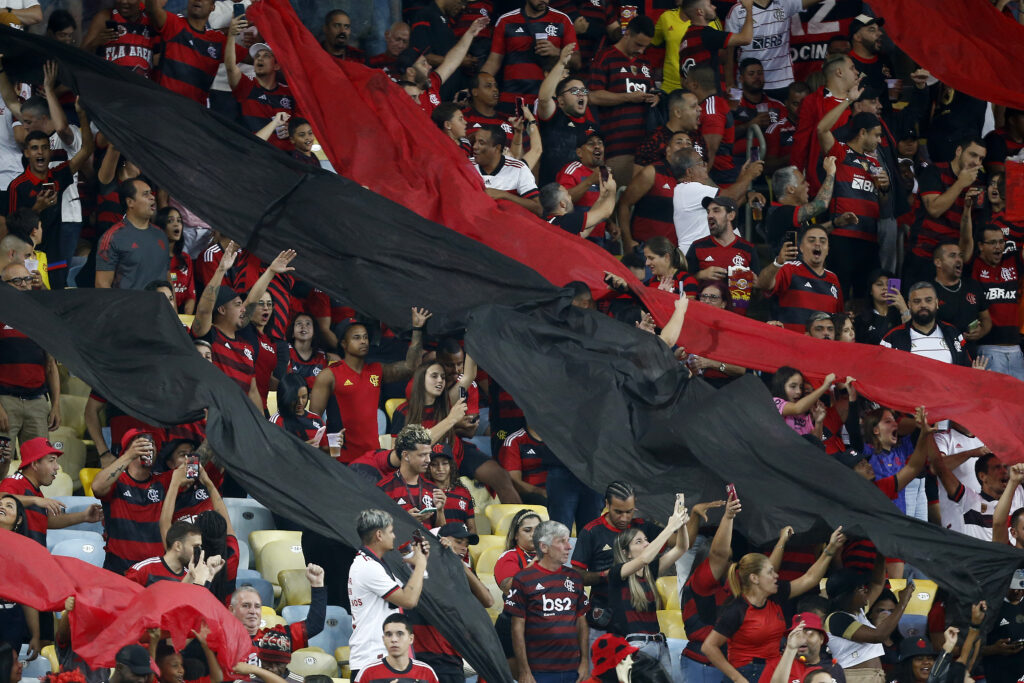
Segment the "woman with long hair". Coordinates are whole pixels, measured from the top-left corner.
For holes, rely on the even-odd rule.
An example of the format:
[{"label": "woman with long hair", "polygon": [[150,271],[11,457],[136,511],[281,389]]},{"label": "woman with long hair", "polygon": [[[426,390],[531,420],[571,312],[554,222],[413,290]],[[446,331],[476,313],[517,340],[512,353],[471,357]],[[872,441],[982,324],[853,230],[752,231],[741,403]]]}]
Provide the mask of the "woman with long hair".
[{"label": "woman with long hair", "polygon": [[[430,363],[420,367],[414,374],[408,402],[399,407],[392,417],[392,432],[397,432],[407,424],[421,424],[428,429],[448,418],[453,402],[449,393],[445,391],[446,383],[446,376],[443,366],[439,363]],[[438,441],[455,446],[458,440],[450,429]]]},{"label": "woman with long hair", "polygon": [[325,452],[330,452],[326,431],[317,442],[316,435],[324,423],[319,416],[307,410],[309,391],[306,382],[300,375],[288,374],[282,378],[277,388],[278,410],[269,420],[309,444],[318,447]]},{"label": "woman with long hair", "polygon": [[876,269],[867,276],[868,293],[854,322],[856,342],[877,345],[891,329],[909,321],[911,316],[909,309],[899,289],[889,287],[890,280],[896,278],[894,274],[886,270]]},{"label": "woman with long hair", "polygon": [[[788,628],[782,608],[782,604],[811,590],[816,590],[835,554],[840,550],[846,539],[840,526],[832,534],[823,552],[812,566],[801,576],[791,582],[779,580],[777,570],[766,555],[758,553],[745,554],[739,561],[730,565],[727,575],[727,582],[733,597],[720,611],[714,628],[704,641],[701,651],[728,680],[758,681],[767,661],[779,657],[779,645]],[[728,644],[728,656],[722,651]]]},{"label": "woman with long hair", "polygon": [[[746,372],[745,368],[738,366],[691,354],[687,358],[687,364],[691,371],[702,378],[716,388],[720,388]],[[733,301],[727,282],[720,280],[711,280],[699,283],[699,291],[698,300],[702,303],[727,311],[733,311]]]},{"label": "woman with long hair", "polygon": [[[296,374],[304,378],[310,391],[319,373],[328,367],[331,362],[341,360],[337,354],[326,352],[327,346],[317,323],[311,314],[303,312],[294,313],[286,331],[286,341],[279,342],[277,375]],[[263,300],[271,299],[269,293],[264,293]],[[269,308],[265,318],[270,319]]]},{"label": "woman with long hair", "polygon": [[451,448],[447,445],[437,445],[432,451],[426,478],[431,481],[445,492],[446,498],[444,509],[445,518],[447,522],[460,522],[466,525],[469,532],[473,534],[477,533],[475,518],[475,505],[472,495],[468,489],[459,482],[458,474],[453,465],[453,459]]},{"label": "woman with long hair", "polygon": [[820,438],[822,434],[822,425],[825,415],[825,407],[818,402],[830,388],[835,379],[834,373],[830,373],[819,387],[809,392],[805,392],[805,381],[801,371],[787,365],[778,369],[773,378],[771,391],[775,405],[788,425],[800,435],[813,434]]},{"label": "woman with long hair", "polygon": [[193,259],[184,250],[183,223],[180,211],[171,207],[165,207],[157,210],[152,223],[165,232],[169,248],[170,258],[168,278],[174,289],[176,307],[179,313],[190,315],[195,313],[196,297]]},{"label": "woman with long hair", "polygon": [[11,643],[4,641],[0,641],[0,683],[16,683],[22,679],[22,674],[23,664],[18,660],[19,649],[14,647]]},{"label": "woman with long hair", "polygon": [[[623,637],[642,652],[658,660],[667,671],[672,671],[672,666],[665,637],[661,632],[657,616],[660,601],[655,585],[658,576],[667,573],[690,546],[686,526],[689,517],[681,499],[677,496],[676,506],[664,529],[653,539],[649,540],[641,528],[631,527],[618,534],[613,545],[613,565],[608,571],[608,609],[611,615],[607,631]],[[675,535],[675,545],[659,556],[659,551]]]},{"label": "woman with long hair", "polygon": [[[542,520],[536,512],[530,509],[521,509],[514,516],[506,536],[506,550],[496,561],[493,571],[493,575],[503,597],[507,597],[514,576],[535,561],[535,549],[533,539],[534,532]],[[517,665],[511,637],[510,618],[506,612],[501,612],[494,625],[513,674],[515,674]]]},{"label": "woman with long hair", "polygon": [[686,271],[686,263],[679,249],[666,237],[659,235],[652,238],[645,243],[643,251],[647,267],[651,270],[653,277],[648,281],[647,286],[671,292],[680,296],[684,295],[691,299],[696,297],[698,289],[698,284],[695,278]]},{"label": "woman with long hair", "polygon": [[[40,640],[39,617],[37,610],[27,606],[12,602],[0,601],[0,640],[4,644],[14,645],[15,660],[22,644],[29,643],[32,651],[38,653]],[[24,505],[12,494],[1,494],[0,499],[0,528],[28,537],[26,515]],[[6,680],[0,670],[0,683]]]}]

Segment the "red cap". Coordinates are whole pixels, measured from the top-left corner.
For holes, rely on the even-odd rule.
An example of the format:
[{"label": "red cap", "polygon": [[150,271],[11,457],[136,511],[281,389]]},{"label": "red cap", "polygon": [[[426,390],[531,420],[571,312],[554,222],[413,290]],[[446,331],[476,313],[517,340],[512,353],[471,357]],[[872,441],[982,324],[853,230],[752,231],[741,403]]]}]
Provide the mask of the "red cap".
[{"label": "red cap", "polygon": [[628,656],[637,652],[638,648],[630,645],[625,639],[620,636],[612,634],[605,634],[596,639],[592,647],[592,675],[595,677],[612,669]]},{"label": "red cap", "polygon": [[20,445],[21,462],[19,469],[24,468],[33,463],[51,454],[61,455],[62,451],[54,446],[44,437],[36,437],[25,442]]},{"label": "red cap", "polygon": [[151,431],[137,428],[131,428],[124,433],[121,440],[121,446],[122,452],[126,450],[135,439],[146,434],[155,441],[155,437]]},{"label": "red cap", "polygon": [[795,629],[802,621],[805,629],[820,631],[823,634],[824,642],[828,642],[828,636],[820,617],[816,614],[811,612],[805,612],[794,615],[793,620],[793,626],[791,630]]}]

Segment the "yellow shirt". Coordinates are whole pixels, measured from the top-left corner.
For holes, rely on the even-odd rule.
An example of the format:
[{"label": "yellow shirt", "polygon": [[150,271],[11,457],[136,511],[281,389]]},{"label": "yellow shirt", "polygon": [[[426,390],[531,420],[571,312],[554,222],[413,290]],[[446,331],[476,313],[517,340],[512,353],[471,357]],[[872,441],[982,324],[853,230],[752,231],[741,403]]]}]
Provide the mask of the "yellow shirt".
[{"label": "yellow shirt", "polygon": [[[674,9],[663,12],[657,21],[652,45],[659,46],[664,45],[665,53],[661,88],[665,93],[670,93],[681,88],[680,74],[678,57],[680,44],[691,23],[689,19],[684,17],[679,9]],[[717,19],[710,25],[721,30],[721,22]]]},{"label": "yellow shirt", "polygon": [[38,269],[44,289],[48,290],[51,289],[48,274],[48,262],[45,252],[37,250],[32,254],[38,263]]}]

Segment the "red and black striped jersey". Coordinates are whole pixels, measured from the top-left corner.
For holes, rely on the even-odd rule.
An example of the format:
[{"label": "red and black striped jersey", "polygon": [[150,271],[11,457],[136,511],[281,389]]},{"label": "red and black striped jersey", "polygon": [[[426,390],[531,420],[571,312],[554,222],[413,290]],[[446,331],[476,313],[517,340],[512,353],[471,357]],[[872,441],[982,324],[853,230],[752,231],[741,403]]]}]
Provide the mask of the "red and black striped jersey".
[{"label": "red and black striped jersey", "polygon": [[455,20],[453,30],[456,37],[461,38],[477,18],[483,17],[488,19],[488,23],[485,27],[477,36],[474,42],[481,40],[490,41],[493,31],[493,23],[491,19],[494,15],[493,0],[469,0],[464,3],[463,10]]},{"label": "red and black striped jersey", "polygon": [[[912,253],[916,256],[931,262],[934,249],[941,242],[947,241],[958,242],[960,233],[960,222],[964,204],[965,191],[960,193],[950,207],[939,218],[933,218],[928,214],[923,201],[918,210],[916,220],[911,232],[912,242]],[[953,172],[949,162],[937,162],[921,169],[917,176],[920,198],[942,195],[957,182],[957,175]]]},{"label": "red and black striped jersey", "polygon": [[[654,90],[653,69],[643,55],[630,59],[617,47],[613,45],[600,52],[592,65],[587,87],[592,91],[603,90],[615,94],[642,92],[648,93]],[[620,104],[607,107],[596,107],[595,113],[600,123],[601,132],[605,135],[605,157],[609,158],[622,155],[633,155],[646,136],[646,117],[651,107],[648,103],[641,101]]]},{"label": "red and black striped jersey", "polygon": [[792,261],[785,263],[776,275],[775,285],[768,294],[774,297],[777,309],[775,318],[784,324],[784,328],[804,334],[806,321],[812,312],[819,311],[831,314],[842,312],[844,307],[843,296],[837,276],[826,268],[820,276],[801,261]]},{"label": "red and black striped jersey", "polygon": [[[764,96],[761,102],[757,103],[750,102],[744,95],[733,112],[734,122],[738,124],[744,124],[748,123],[757,117],[759,113],[764,112],[769,114],[770,120],[768,124],[764,126],[762,132],[765,133],[770,126],[785,120],[788,114],[785,104],[770,97]],[[746,160],[747,144],[747,139],[745,135],[736,139],[733,148],[733,155],[737,166],[741,167]],[[765,150],[761,150],[760,157],[763,161],[766,157]],[[759,145],[756,136],[753,143],[756,149]]]},{"label": "red and black striped jersey", "polygon": [[734,182],[738,175],[738,169],[735,163],[732,150],[735,140],[735,128],[733,116],[727,100],[721,96],[713,95],[703,102],[698,134],[704,140],[710,135],[722,136],[717,150],[713,165],[709,172],[712,179],[719,185],[726,186]]},{"label": "red and black striped jersey", "polygon": [[635,204],[631,224],[631,234],[635,241],[644,242],[655,236],[664,236],[675,244],[677,239],[673,218],[673,196],[677,180],[663,158],[653,164],[655,175],[651,189]]},{"label": "red and black striped jersey", "polygon": [[711,570],[709,561],[705,559],[690,575],[685,584],[681,597],[681,609],[684,626],[688,641],[683,651],[683,656],[703,664],[709,664],[709,660],[701,653],[701,646],[714,627],[719,608],[732,596],[723,578],[716,579]]},{"label": "red and black striped jersey", "polygon": [[[25,513],[26,535],[45,547],[48,527],[48,518],[45,508],[25,504]],[[19,471],[5,478],[0,483],[0,493],[12,494],[18,496],[43,498],[44,496],[40,489],[25,477],[22,472]]]},{"label": "red and black striped jersey", "polygon": [[312,392],[313,385],[318,375],[330,364],[325,351],[315,349],[309,358],[303,359],[299,353],[292,345],[282,341],[278,345],[279,362],[285,362],[282,374],[297,374],[305,379],[308,389]]},{"label": "red and black striped jersey", "polygon": [[35,398],[43,395],[47,392],[46,377],[46,352],[34,341],[9,325],[0,323],[0,395],[9,395],[24,398]]},{"label": "red and black striped jersey", "polygon": [[657,616],[657,602],[652,580],[653,572],[657,569],[658,561],[656,558],[648,567],[648,576],[636,575],[647,600],[647,609],[637,610],[633,604],[629,581],[621,577],[621,570],[624,563],[617,563],[608,570],[608,608],[612,615],[608,631],[624,637],[633,633],[657,634],[661,632]]},{"label": "red and black striped jersey", "polygon": [[139,16],[133,21],[128,21],[115,7],[111,14],[111,20],[117,23],[118,38],[101,46],[103,58],[107,61],[132,70],[148,79],[153,65],[153,51],[159,43],[159,39],[141,2]]},{"label": "red and black striped jersey", "polygon": [[[479,112],[475,108],[471,107],[463,112],[467,125],[467,131],[487,125],[496,125],[500,126],[507,136],[507,144],[511,145],[514,133],[513,127],[508,121],[508,116],[497,110],[494,116],[486,116]],[[527,146],[526,143],[527,137],[524,130],[524,150]]]},{"label": "red and black striped jersey", "polygon": [[666,283],[657,277],[653,277],[646,283],[646,287],[661,289],[680,296],[684,295],[690,298],[696,297],[699,291],[699,286],[695,277],[684,270],[678,270]]},{"label": "red and black striped jersey", "polygon": [[[592,176],[595,170],[585,166],[580,161],[573,161],[562,168],[556,178],[557,182],[568,190],[572,189],[583,183]],[[600,188],[596,182],[592,182],[582,197],[573,203],[575,210],[592,208],[600,197]],[[605,222],[603,221],[593,227],[590,237],[601,238],[605,236]]]},{"label": "red and black striped jersey", "polygon": [[[307,442],[314,438],[324,423],[320,416],[307,410],[304,415],[300,416],[296,415],[295,418],[299,425],[299,430],[292,433],[303,441]],[[284,419],[280,413],[275,413],[269,420],[279,427],[286,428]],[[322,437],[318,445],[323,446],[328,445],[328,441],[326,431]]]},{"label": "red and black striped jersey", "polygon": [[[73,184],[73,175],[67,161],[48,169],[46,177],[41,179],[28,169],[11,181],[7,189],[9,203],[8,212],[12,213],[20,208],[32,208],[44,184],[52,183],[58,197]],[[60,201],[38,213],[43,229],[42,241],[36,248],[51,254],[57,246],[62,219],[61,203]]]},{"label": "red and black striped jersey", "polygon": [[[253,134],[261,129],[280,111],[293,116],[300,116],[296,102],[287,85],[278,81],[272,90],[264,89],[255,78],[242,74],[241,78],[231,93],[240,104],[242,122]],[[287,137],[281,138],[272,133],[269,140],[272,145],[287,152],[295,147]]]},{"label": "red and black striped jersey", "polygon": [[[578,538],[573,553],[571,563],[575,569],[592,572],[600,572],[610,569],[614,562],[612,548],[619,534],[623,531],[609,523],[606,516],[602,515],[586,524],[582,531],[578,531]],[[642,529],[647,538],[653,540],[661,531],[661,527],[638,517],[634,517],[629,527]],[[607,605],[608,584],[602,581],[591,587],[591,598],[595,605]]]},{"label": "red and black striped jersey", "polygon": [[438,683],[438,679],[433,669],[427,664],[418,660],[410,659],[408,667],[404,670],[399,670],[392,667],[385,658],[360,670],[354,683]]},{"label": "red and black striped jersey", "polygon": [[187,301],[196,299],[193,263],[191,257],[184,251],[177,255],[172,251],[170,255],[170,263],[169,276],[174,292],[176,305],[179,312]]},{"label": "red and black striped jersey", "polygon": [[104,533],[106,541],[106,554],[129,564],[162,554],[164,549],[159,527],[159,516],[173,473],[168,471],[157,475],[153,475],[144,481],[135,480],[126,471],[121,473],[114,485],[100,498],[104,514]]},{"label": "red and black striped jersey", "polygon": [[498,454],[499,464],[507,471],[519,471],[524,482],[533,486],[544,487],[547,476],[547,465],[556,460],[544,442],[537,440],[524,429],[520,429],[510,434],[505,440]]},{"label": "red and black striped jersey", "polygon": [[164,560],[163,556],[155,556],[134,564],[125,572],[125,577],[145,587],[162,580],[181,582],[187,574],[187,569],[183,568],[180,573],[173,572]]},{"label": "red and black striped jersey", "polygon": [[[434,506],[433,493],[437,488],[435,484],[421,476],[417,475],[415,483],[409,484],[403,479],[400,469],[382,478],[376,485],[395,501],[397,505],[408,511],[415,509],[423,510]],[[436,513],[428,521],[423,523],[425,527],[429,529],[436,525],[437,518]]]},{"label": "red and black striped jersey", "polygon": [[734,235],[733,241],[723,246],[714,236],[710,235],[692,243],[686,255],[688,270],[694,274],[709,267],[721,267],[728,271],[727,280],[735,311],[744,315],[749,304],[755,276],[760,270],[759,258],[755,247],[745,239]]},{"label": "red and black striped jersey", "polygon": [[[588,0],[584,2],[579,2],[578,14],[587,21],[589,25],[586,31],[578,34],[578,46],[584,67],[592,62],[594,58],[606,46],[608,39],[608,26],[620,21],[619,0]],[[574,18],[571,11],[567,11],[570,17]]]},{"label": "red and black striped jersey", "polygon": [[984,137],[986,151],[985,164],[997,166],[1000,171],[1005,167],[1005,158],[1017,155],[1024,147],[1024,141],[1018,142],[1011,136],[1004,126],[993,130]]},{"label": "red and black striped jersey", "polygon": [[[459,522],[466,524],[468,520],[475,517],[475,505],[472,495],[466,487],[458,484],[451,489],[445,492],[447,498],[444,507],[446,523],[455,522]],[[453,472],[453,477],[458,473]]]},{"label": "red and black striped jersey", "polygon": [[119,183],[115,180],[109,183],[100,184],[98,189],[95,212],[96,234],[101,237],[110,227],[124,220],[124,211],[120,202]]},{"label": "red and black striped jersey", "polygon": [[710,65],[718,77],[719,92],[724,92],[724,67],[718,56],[720,50],[724,48],[732,34],[707,26],[696,26],[690,23],[679,46],[679,63],[681,73],[684,79],[692,68],[706,64]]},{"label": "red and black striped jersey", "polygon": [[[165,22],[159,33],[164,41],[164,49],[156,81],[167,89],[182,95],[205,106],[209,91],[223,58],[226,36],[222,31],[207,28],[201,32],[193,29],[183,17],[167,12]],[[236,44],[236,51],[239,62],[248,56],[245,49]]]},{"label": "red and black striped jersey", "polygon": [[979,257],[974,258],[969,265],[970,278],[980,285],[984,299],[988,304],[988,309],[992,323],[992,327],[988,334],[978,342],[983,345],[1017,345],[1020,339],[1018,314],[1019,308],[1022,256],[1020,251],[1004,252],[1001,262],[993,267]]},{"label": "red and black striped jersey", "polygon": [[845,143],[836,141],[827,154],[836,158],[836,171],[833,194],[830,204],[830,215],[833,220],[846,212],[853,212],[859,218],[854,225],[843,227],[833,227],[832,235],[877,242],[878,237],[878,220],[880,215],[879,190],[875,182],[875,174],[882,170],[878,159],[870,155],[857,152]]},{"label": "red and black striped jersey", "polygon": [[998,227],[1001,229],[1006,240],[1005,252],[1008,253],[1016,251],[1020,252],[1024,252],[1024,226],[1007,220],[1004,210],[992,214],[987,221],[990,225]]},{"label": "red and black striped jersey", "polygon": [[[272,314],[264,330],[273,339],[284,339],[285,329],[290,316],[291,290],[295,279],[289,274],[278,274],[272,278],[267,289],[274,303]],[[224,276],[222,283],[239,292],[248,292],[267,268],[255,255],[243,249],[238,252],[235,263]],[[204,252],[196,267],[199,280],[203,288],[209,282],[217,268],[223,255],[223,250],[219,244],[213,243]]]},{"label": "red and black striped jersey", "polygon": [[211,326],[210,330],[203,338],[211,344],[213,364],[220,369],[245,392],[249,391],[251,383],[255,376],[255,358],[251,344],[243,339],[236,333],[235,337],[228,337],[215,326]]},{"label": "red and black striped jersey", "polygon": [[437,106],[441,104],[442,100],[440,91],[442,84],[440,77],[435,71],[430,71],[428,78],[429,86],[427,90],[414,98],[428,116],[432,113]]},{"label": "red and black striped jersey", "polygon": [[525,619],[525,648],[530,669],[535,672],[569,672],[578,669],[581,654],[577,636],[577,620],[583,618],[590,605],[584,590],[582,575],[563,566],[552,572],[537,563],[515,574],[503,609],[509,616]]},{"label": "red and black striped jersey", "polygon": [[536,98],[545,74],[542,62],[533,50],[538,39],[549,40],[558,51],[566,44],[578,42],[572,21],[565,13],[549,8],[539,17],[527,18],[521,9],[501,15],[494,28],[491,51],[503,56],[501,103],[502,109],[511,113],[516,97],[522,97],[527,105],[532,105]]}]

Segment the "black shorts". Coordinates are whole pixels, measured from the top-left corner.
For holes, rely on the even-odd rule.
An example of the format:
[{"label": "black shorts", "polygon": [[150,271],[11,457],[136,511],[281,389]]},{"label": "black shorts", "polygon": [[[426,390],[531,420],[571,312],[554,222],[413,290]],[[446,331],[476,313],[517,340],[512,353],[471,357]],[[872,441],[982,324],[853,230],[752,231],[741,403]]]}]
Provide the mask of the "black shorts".
[{"label": "black shorts", "polygon": [[465,476],[470,478],[474,478],[474,474],[478,468],[486,462],[491,459],[490,457],[469,441],[462,440],[463,452],[463,457],[458,471],[459,476]]}]

